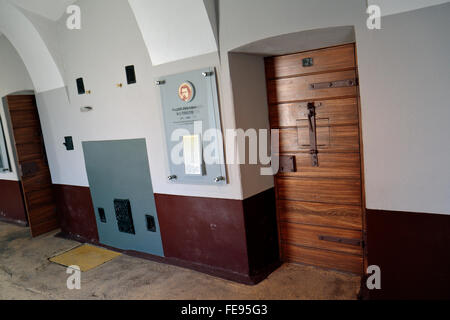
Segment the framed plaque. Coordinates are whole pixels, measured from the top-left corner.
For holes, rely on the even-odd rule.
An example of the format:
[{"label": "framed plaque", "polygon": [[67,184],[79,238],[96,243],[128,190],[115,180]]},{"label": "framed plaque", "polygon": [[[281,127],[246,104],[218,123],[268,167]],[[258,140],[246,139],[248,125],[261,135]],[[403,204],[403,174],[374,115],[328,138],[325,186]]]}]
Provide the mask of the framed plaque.
[{"label": "framed plaque", "polygon": [[183,73],[161,77],[156,82],[160,89],[163,113],[169,172],[168,179],[171,183],[222,185],[226,183],[226,170],[224,162],[223,139],[220,117],[217,82],[215,69],[211,67]]}]

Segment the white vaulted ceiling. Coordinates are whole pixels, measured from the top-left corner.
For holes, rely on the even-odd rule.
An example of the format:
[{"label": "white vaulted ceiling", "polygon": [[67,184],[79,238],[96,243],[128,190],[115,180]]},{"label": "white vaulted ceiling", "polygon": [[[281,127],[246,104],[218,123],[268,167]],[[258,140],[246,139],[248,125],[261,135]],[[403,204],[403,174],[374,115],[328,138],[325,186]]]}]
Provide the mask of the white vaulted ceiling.
[{"label": "white vaulted ceiling", "polygon": [[[218,0],[128,0],[134,13],[145,43],[147,47],[153,64],[157,65],[218,51],[218,22],[216,14]],[[67,6],[76,2],[76,0],[5,0],[17,7],[55,21],[60,19],[66,11]]]},{"label": "white vaulted ceiling", "polygon": [[42,16],[48,19],[56,21],[65,13],[67,6],[77,1],[75,0],[8,0],[12,3],[19,7]]},{"label": "white vaulted ceiling", "polygon": [[151,58],[153,65],[157,65],[201,55],[218,51],[217,38],[217,22],[215,13],[218,0],[129,0],[130,4],[135,16]]},{"label": "white vaulted ceiling", "polygon": [[36,92],[43,92],[57,88],[64,87],[64,82],[57,66],[45,43],[38,32],[35,27],[21,11],[8,0],[0,0],[0,32],[4,34],[15,48],[21,57],[26,67],[33,82]]},{"label": "white vaulted ceiling", "polygon": [[431,6],[442,4],[450,1],[450,0],[394,0],[396,1],[390,0],[368,0],[368,5],[376,5],[380,6],[382,16],[385,16],[405,12]]}]

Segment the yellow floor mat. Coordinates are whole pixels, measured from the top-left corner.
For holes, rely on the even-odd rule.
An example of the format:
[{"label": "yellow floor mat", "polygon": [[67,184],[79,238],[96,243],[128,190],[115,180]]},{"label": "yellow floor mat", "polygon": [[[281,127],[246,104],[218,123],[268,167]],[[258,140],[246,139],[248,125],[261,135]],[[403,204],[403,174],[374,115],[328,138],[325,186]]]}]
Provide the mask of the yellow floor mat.
[{"label": "yellow floor mat", "polygon": [[121,255],[122,254],[102,248],[89,245],[83,245],[64,253],[49,259],[50,261],[67,267],[72,266],[79,266],[81,271],[85,272],[95,268]]}]

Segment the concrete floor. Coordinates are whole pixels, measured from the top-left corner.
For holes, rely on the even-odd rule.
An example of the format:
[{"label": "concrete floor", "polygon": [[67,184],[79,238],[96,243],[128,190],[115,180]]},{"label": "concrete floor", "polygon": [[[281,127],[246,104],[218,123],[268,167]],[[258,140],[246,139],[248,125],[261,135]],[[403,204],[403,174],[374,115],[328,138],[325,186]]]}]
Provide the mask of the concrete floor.
[{"label": "concrete floor", "polygon": [[194,299],[242,300],[287,299],[355,299],[360,286],[360,277],[299,265],[285,264],[259,285],[247,286],[231,282],[186,269],[154,262],[125,255],[87,272],[81,274],[81,290],[68,290],[66,286],[67,277],[66,268],[48,261],[49,258],[80,245],[76,242],[54,237],[54,233],[31,240],[28,229],[0,223],[0,299],[84,299]]}]

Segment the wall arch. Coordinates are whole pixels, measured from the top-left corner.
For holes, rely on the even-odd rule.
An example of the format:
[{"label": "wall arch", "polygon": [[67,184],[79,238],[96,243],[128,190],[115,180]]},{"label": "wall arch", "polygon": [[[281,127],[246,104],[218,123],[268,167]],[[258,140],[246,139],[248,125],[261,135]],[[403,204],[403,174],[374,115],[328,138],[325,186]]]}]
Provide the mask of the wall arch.
[{"label": "wall arch", "polygon": [[159,65],[219,51],[218,50],[218,35],[217,4],[215,0],[191,0],[187,6],[186,1],[178,0],[155,1],[139,0],[129,0],[130,6],[133,12],[147,48],[153,65]]},{"label": "wall arch", "polygon": [[64,87],[64,82],[60,72],[51,54],[39,33],[34,26],[24,14],[17,8],[5,0],[0,0],[0,32],[4,34],[16,49],[23,61],[28,71],[36,92],[43,92],[62,87]]}]

